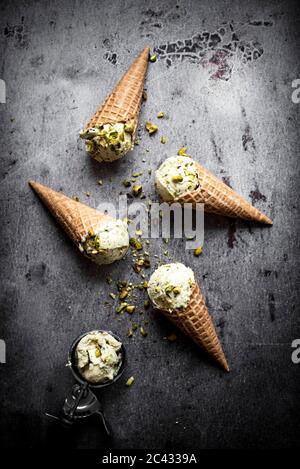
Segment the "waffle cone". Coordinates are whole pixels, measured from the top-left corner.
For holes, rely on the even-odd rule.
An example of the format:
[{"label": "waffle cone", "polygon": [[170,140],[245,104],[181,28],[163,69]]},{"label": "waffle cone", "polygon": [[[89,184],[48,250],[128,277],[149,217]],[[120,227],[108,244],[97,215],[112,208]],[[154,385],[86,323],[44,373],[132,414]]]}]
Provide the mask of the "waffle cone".
[{"label": "waffle cone", "polygon": [[176,310],[172,312],[162,311],[164,315],[170,319],[173,323],[187,335],[198,345],[210,355],[213,359],[219,363],[224,370],[229,371],[229,368],[223,351],[210,316],[203,296],[197,283],[195,283],[193,288],[188,306],[183,310]]},{"label": "waffle cone", "polygon": [[69,198],[63,194],[55,191],[34,181],[29,181],[30,185],[57,220],[69,236],[76,244],[78,246],[82,239],[87,234],[89,230],[96,230],[100,223],[111,218],[86,205]]},{"label": "waffle cone", "polygon": [[250,220],[272,225],[272,220],[258,210],[232,189],[219,179],[199,164],[200,163],[194,162],[197,168],[200,185],[196,190],[187,193],[175,199],[175,201],[182,204],[187,203],[205,203],[204,210],[209,213],[213,213],[230,217],[238,217],[246,220]]},{"label": "waffle cone", "polygon": [[86,126],[88,128],[99,126],[110,123],[126,122],[133,119],[135,123],[135,131],[137,126],[138,117],[141,105],[145,77],[148,65],[149,48],[145,48],[133,63],[99,109],[90,120]]}]

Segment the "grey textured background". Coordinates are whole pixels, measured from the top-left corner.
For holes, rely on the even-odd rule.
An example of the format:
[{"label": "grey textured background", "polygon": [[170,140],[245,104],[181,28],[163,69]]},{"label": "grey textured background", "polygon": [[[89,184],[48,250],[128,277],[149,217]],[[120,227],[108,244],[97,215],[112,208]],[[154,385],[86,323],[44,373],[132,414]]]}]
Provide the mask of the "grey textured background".
[{"label": "grey textured background", "polygon": [[[0,104],[1,126],[1,312],[0,337],[7,343],[7,364],[0,364],[1,384],[1,444],[6,447],[68,444],[75,447],[95,448],[108,445],[96,421],[67,435],[44,417],[45,410],[57,412],[73,379],[65,366],[69,344],[78,334],[97,327],[111,329],[121,336],[128,349],[129,363],[124,379],[103,395],[108,417],[115,431],[114,448],[175,448],[282,447],[299,446],[299,367],[291,362],[291,341],[300,337],[298,260],[299,106],[291,102],[292,81],[299,76],[299,13],[296,2],[258,1],[152,1],[121,1],[50,2],[12,1],[0,3],[0,77],[7,83],[7,104]],[[174,344],[162,338],[173,331],[173,327],[156,313],[148,311],[133,318],[148,329],[148,336],[125,337],[131,318],[125,315],[120,321],[113,305],[102,306],[113,286],[106,285],[105,277],[138,279],[132,270],[130,257],[109,267],[99,268],[75,252],[74,247],[28,186],[27,181],[32,178],[96,206],[104,199],[116,199],[122,187],[121,181],[133,171],[145,171],[141,179],[146,195],[154,199],[153,180],[146,172],[185,145],[192,156],[225,180],[275,221],[272,228],[210,216],[205,217],[205,243],[202,256],[197,259],[183,248],[182,240],[172,240],[167,247],[158,239],[148,250],[162,261],[177,259],[192,267],[201,285],[232,371],[226,375],[180,334]],[[141,111],[141,143],[126,159],[112,165],[100,165],[85,154],[78,132],[143,47],[184,41],[204,32],[213,33],[222,26],[230,36],[232,55],[216,53],[213,42],[200,58],[183,52],[169,62],[164,58],[149,66],[147,84],[148,98]],[[160,132],[151,139],[142,129],[146,119],[158,120],[154,117],[162,109],[167,117],[159,122]],[[129,390],[124,386],[125,378],[135,375],[135,383]],[[244,48],[258,51],[252,57],[243,55]],[[162,135],[166,135],[166,145],[159,143]],[[96,185],[99,178],[103,179],[103,187]]]}]

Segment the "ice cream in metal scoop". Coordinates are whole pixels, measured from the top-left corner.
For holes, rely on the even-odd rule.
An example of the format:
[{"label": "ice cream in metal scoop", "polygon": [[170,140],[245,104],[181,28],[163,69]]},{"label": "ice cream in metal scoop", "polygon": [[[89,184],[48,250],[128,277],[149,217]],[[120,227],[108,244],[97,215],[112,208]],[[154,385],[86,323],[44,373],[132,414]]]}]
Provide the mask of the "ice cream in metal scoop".
[{"label": "ice cream in metal scoop", "polygon": [[67,366],[71,369],[73,375],[77,383],[73,385],[72,390],[67,395],[63,406],[59,416],[55,416],[47,413],[47,416],[60,422],[69,425],[88,417],[96,415],[100,416],[107,435],[112,436],[111,430],[105,417],[103,407],[101,403],[100,397],[96,392],[116,382],[123,374],[126,364],[126,353],[125,348],[119,337],[110,331],[94,330],[77,337],[70,347]]}]

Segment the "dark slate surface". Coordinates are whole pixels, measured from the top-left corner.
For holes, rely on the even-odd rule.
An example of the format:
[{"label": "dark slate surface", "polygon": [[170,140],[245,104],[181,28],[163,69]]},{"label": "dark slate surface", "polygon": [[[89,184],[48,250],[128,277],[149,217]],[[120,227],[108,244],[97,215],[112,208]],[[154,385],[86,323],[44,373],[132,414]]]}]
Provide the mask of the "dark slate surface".
[{"label": "dark slate surface", "polygon": [[[7,344],[7,364],[0,364],[1,384],[1,442],[4,447],[54,445],[95,448],[109,445],[96,421],[67,434],[43,417],[45,411],[58,412],[66,391],[74,381],[65,366],[69,344],[78,334],[97,327],[110,329],[121,335],[128,350],[129,364],[123,380],[103,395],[108,417],[115,431],[114,448],[171,448],[286,447],[299,445],[299,367],[291,362],[291,341],[300,337],[298,281],[298,265],[299,107],[291,101],[292,81],[299,76],[299,46],[297,2],[185,1],[134,1],[121,2],[2,2],[0,20],[0,76],[7,84],[7,104],[0,104],[1,124],[1,313],[0,336]],[[232,370],[229,375],[221,371],[180,333],[177,342],[171,344],[162,338],[172,332],[172,325],[151,310],[133,318],[148,330],[148,337],[126,338],[131,318],[124,315],[120,321],[113,305],[103,306],[108,294],[116,288],[107,284],[104,277],[137,279],[131,268],[131,258],[103,269],[93,265],[76,253],[73,246],[27,185],[28,179],[33,178],[69,195],[75,195],[95,207],[104,199],[117,199],[123,178],[134,171],[144,171],[141,181],[147,195],[154,199],[153,180],[146,172],[186,145],[188,152],[274,219],[272,228],[210,216],[205,218],[205,242],[202,256],[196,260],[178,239],[166,246],[159,240],[153,241],[149,251],[161,260],[180,260],[193,268],[201,285]],[[88,158],[78,137],[79,130],[145,44],[158,51],[160,60],[149,66],[147,83],[148,97],[141,114],[141,144],[124,160],[112,165],[102,166]],[[167,117],[159,122],[159,134],[150,139],[142,129],[146,119],[156,120],[155,115],[163,109]],[[125,378],[135,375],[135,384],[129,389],[124,386]],[[166,145],[159,143],[162,135],[166,135]],[[103,186],[96,185],[101,177]]]}]

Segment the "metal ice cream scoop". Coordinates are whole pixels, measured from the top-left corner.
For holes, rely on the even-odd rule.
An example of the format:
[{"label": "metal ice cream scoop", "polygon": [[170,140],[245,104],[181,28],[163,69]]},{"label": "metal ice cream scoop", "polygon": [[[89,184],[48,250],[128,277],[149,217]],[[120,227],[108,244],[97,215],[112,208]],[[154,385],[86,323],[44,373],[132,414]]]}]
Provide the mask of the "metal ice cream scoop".
[{"label": "metal ice cream scoop", "polygon": [[[96,415],[100,415],[107,436],[111,437],[112,433],[108,424],[105,418],[103,407],[99,399],[92,390],[93,389],[98,390],[109,386],[117,381],[123,374],[126,364],[126,352],[123,343],[121,349],[122,362],[117,374],[112,380],[97,384],[88,382],[79,372],[76,363],[75,354],[78,343],[82,338],[92,332],[88,332],[75,339],[70,348],[68,358],[68,365],[71,369],[72,373],[78,384],[74,384],[70,393],[67,394],[64,404],[58,417],[47,413],[46,415],[51,418],[57,420],[66,425],[70,425],[79,420]],[[114,337],[117,340],[122,343],[119,337],[110,331],[108,333]],[[98,332],[106,332],[108,331],[99,330]]]}]

